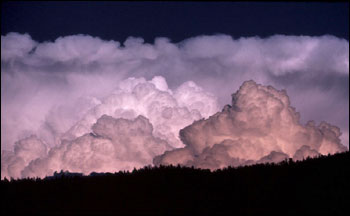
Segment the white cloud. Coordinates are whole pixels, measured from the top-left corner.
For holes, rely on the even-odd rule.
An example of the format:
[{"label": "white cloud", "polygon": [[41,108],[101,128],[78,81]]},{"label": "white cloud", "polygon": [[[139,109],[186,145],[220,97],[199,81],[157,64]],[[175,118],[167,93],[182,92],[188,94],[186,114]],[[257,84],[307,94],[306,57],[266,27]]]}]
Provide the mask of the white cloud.
[{"label": "white cloud", "polygon": [[[266,38],[255,37],[234,39],[226,35],[202,36],[190,38],[177,44],[172,43],[166,38],[156,38],[154,44],[144,43],[143,39],[130,37],[123,43],[115,41],[107,41],[87,35],[77,35],[61,37],[56,40],[39,43],[35,41],[27,34],[10,33],[1,37],[1,128],[1,149],[13,151],[15,142],[34,134],[50,148],[60,145],[63,134],[71,140],[91,130],[91,125],[104,114],[117,117],[131,118],[141,114],[147,117],[154,127],[154,135],[167,141],[173,148],[182,146],[177,134],[180,129],[198,118],[209,116],[219,108],[213,103],[214,96],[218,98],[220,108],[229,102],[228,96],[238,88],[243,81],[253,79],[259,83],[272,85],[280,89],[286,89],[293,104],[301,114],[301,122],[306,123],[308,119],[313,119],[317,122],[326,121],[340,127],[343,134],[341,138],[344,145],[348,146],[349,114],[349,44],[347,40],[329,36],[314,37],[277,35]],[[150,107],[152,102],[146,99],[141,102],[136,96],[137,92],[141,94],[143,90],[125,86],[121,83],[131,77],[135,77],[135,82],[152,92],[153,98],[163,95],[154,108],[145,109],[145,104]],[[125,99],[119,105],[112,104],[120,97]],[[79,133],[73,129],[79,125],[85,128]],[[116,88],[120,90],[111,95]]]},{"label": "white cloud", "polygon": [[33,177],[37,176],[42,177],[53,175],[54,171],[67,170],[71,172],[79,172],[85,174],[89,174],[92,172],[115,172],[121,170],[132,170],[134,167],[139,168],[151,164],[154,156],[161,153],[171,147],[163,140],[154,137],[152,134],[153,129],[147,118],[140,116],[132,120],[122,119],[116,119],[110,116],[102,115],[92,127],[92,133],[81,136],[71,141],[67,141],[63,140],[61,145],[53,148],[48,152],[48,156],[39,158],[33,161],[21,171],[21,177]]},{"label": "white cloud", "polygon": [[[80,172],[87,174],[94,172],[113,172],[121,170],[130,170],[152,164],[153,157],[162,154],[166,151],[183,146],[178,137],[179,130],[194,121],[210,115],[217,111],[218,107],[216,98],[202,89],[193,82],[186,82],[173,91],[169,89],[166,80],[162,77],[158,76],[147,82],[144,78],[129,78],[125,80],[109,95],[102,100],[94,98],[78,100],[75,104],[79,107],[93,107],[83,113],[82,118],[76,122],[66,132],[61,133],[67,126],[61,116],[67,116],[66,109],[75,111],[75,107],[64,107],[63,111],[58,108],[50,111],[46,118],[45,123],[40,129],[43,138],[52,137],[57,145],[51,147],[46,157],[46,146],[35,137],[22,139],[15,146],[15,154],[5,151],[2,160],[2,177],[12,177],[16,178],[52,175],[54,171],[67,170],[73,172]],[[43,148],[39,143],[45,147],[45,154],[31,154],[38,151],[43,152]]]},{"label": "white cloud", "polygon": [[165,140],[173,147],[182,147],[183,145],[178,138],[178,133],[180,129],[191,123],[195,120],[206,117],[218,111],[217,99],[212,95],[205,92],[193,82],[186,82],[173,91],[169,89],[165,79],[162,77],[158,76],[147,82],[144,78],[129,78],[121,82],[118,88],[110,95],[106,97],[87,113],[81,120],[74,124],[75,125],[62,136],[67,139],[75,138],[91,131],[91,127],[99,117],[105,114],[118,118],[123,118],[132,119],[139,115],[143,115],[149,119],[154,128],[154,135]]},{"label": "white cloud", "polygon": [[226,105],[223,110],[208,118],[197,121],[181,130],[180,133],[181,139],[186,146],[182,149],[178,149],[166,152],[162,155],[156,157],[154,161],[155,165],[164,164],[178,164],[203,168],[217,169],[222,167],[242,165],[254,163],[279,162],[287,158],[292,158],[299,160],[309,156],[313,157],[319,154],[327,155],[347,150],[341,143],[340,138],[340,131],[338,127],[323,122],[317,126],[311,121],[304,125],[300,124],[300,116],[290,104],[289,98],[284,90],[279,91],[270,86],[265,86],[257,84],[253,81],[246,81],[235,94],[232,95],[232,106]]}]

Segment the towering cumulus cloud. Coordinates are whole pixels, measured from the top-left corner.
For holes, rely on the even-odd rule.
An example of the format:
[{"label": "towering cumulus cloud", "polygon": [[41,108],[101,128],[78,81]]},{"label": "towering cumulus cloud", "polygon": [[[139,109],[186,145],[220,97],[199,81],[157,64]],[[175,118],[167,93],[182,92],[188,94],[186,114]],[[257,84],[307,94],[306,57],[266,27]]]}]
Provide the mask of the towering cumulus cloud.
[{"label": "towering cumulus cloud", "polygon": [[152,135],[153,130],[152,126],[145,117],[139,116],[133,120],[120,119],[116,119],[110,116],[104,115],[92,126],[92,133],[86,134],[71,141],[63,140],[60,145],[51,149],[46,156],[45,146],[40,141],[33,137],[23,140],[16,144],[14,154],[10,153],[3,153],[4,161],[2,161],[2,176],[8,176],[16,178],[37,176],[44,177],[48,175],[52,175],[54,171],[64,170],[68,170],[72,172],[80,172],[86,174],[93,172],[113,172],[119,170],[129,170],[135,167],[139,168],[150,163],[155,155],[163,153],[166,149],[170,149],[166,142]]},{"label": "towering cumulus cloud", "polygon": [[292,158],[298,160],[308,157],[312,157],[319,154],[332,154],[346,150],[339,138],[341,130],[337,127],[324,122],[316,126],[313,121],[309,121],[305,126],[300,123],[300,116],[290,104],[289,98],[284,90],[279,91],[270,86],[264,86],[257,84],[253,81],[246,81],[235,94],[232,95],[232,106],[226,105],[223,110],[208,118],[197,121],[183,129],[180,132],[181,139],[186,147],[169,151],[162,155],[158,156],[154,159],[154,164],[178,164],[203,168],[217,169],[229,166],[235,166],[255,163],[278,162],[288,158]]},{"label": "towering cumulus cloud", "polygon": [[207,117],[217,111],[218,107],[216,98],[212,95],[205,92],[193,82],[189,81],[184,83],[173,91],[169,89],[165,79],[158,76],[147,82],[144,78],[130,78],[124,81],[109,95],[100,101],[95,98],[95,106],[88,111],[84,116],[67,131],[60,136],[57,142],[57,146],[51,148],[47,153],[45,143],[35,136],[23,139],[16,143],[14,154],[10,151],[3,151],[2,158],[1,176],[18,178],[53,175],[54,171],[65,170],[87,174],[94,172],[113,172],[121,170],[130,170],[134,168],[140,168],[146,165],[151,165],[154,157],[174,148],[183,147],[178,135],[180,129],[196,120]]},{"label": "towering cumulus cloud", "polygon": [[[302,158],[308,155],[338,151],[334,144],[339,142],[340,131],[322,120],[340,127],[342,144],[348,147],[349,127],[349,44],[347,40],[326,35],[320,37],[275,35],[267,38],[252,37],[235,39],[227,35],[199,36],[187,39],[179,43],[172,43],[168,38],[156,38],[153,44],[145,43],[142,38],[129,37],[125,42],[109,41],[87,35],[76,35],[60,37],[53,41],[37,42],[29,34],[10,33],[1,37],[1,177],[45,176],[61,169],[86,173],[93,171],[114,171],[151,164],[156,155],[155,164],[166,163],[198,164],[201,168],[206,163],[210,167],[220,167],[224,164],[237,164],[280,160],[286,157]],[[255,92],[262,98],[264,94],[257,90],[265,87],[248,88],[252,83],[246,83],[235,97],[234,106],[218,113],[219,108],[229,103],[229,95],[237,90],[244,81],[252,79],[263,85],[271,85],[279,89],[286,89],[292,102],[301,114],[300,118],[289,109],[284,94],[279,93],[265,102],[255,100]],[[250,96],[251,105],[245,103],[242,98]],[[307,119],[314,119],[315,123],[307,123]],[[274,94],[268,87],[267,93]],[[222,162],[215,162],[219,157]]]},{"label": "towering cumulus cloud", "polygon": [[151,163],[154,156],[161,153],[170,148],[166,142],[152,135],[153,129],[147,118],[140,116],[132,120],[120,119],[116,119],[110,116],[102,115],[92,127],[92,133],[86,134],[71,141],[64,140],[61,145],[53,148],[49,151],[47,156],[39,158],[33,161],[21,171],[21,177],[31,177],[36,176],[43,177],[47,175],[52,175],[54,171],[65,170],[87,174],[94,172],[113,172],[121,170],[130,170],[134,168],[140,168]]},{"label": "towering cumulus cloud", "polygon": [[138,115],[142,115],[148,117],[154,128],[154,135],[167,141],[173,147],[179,147],[183,146],[178,137],[179,130],[194,121],[204,117],[208,117],[218,110],[217,99],[212,95],[205,92],[193,82],[189,81],[184,83],[177,88],[174,92],[169,89],[167,83],[163,77],[156,76],[151,81],[147,81],[143,78],[136,79],[130,78],[122,82],[118,88],[110,95],[105,98],[96,106],[92,109],[66,133],[62,136],[67,139],[74,138],[82,135],[91,131],[91,126],[98,118],[104,114],[119,118],[133,119]]}]

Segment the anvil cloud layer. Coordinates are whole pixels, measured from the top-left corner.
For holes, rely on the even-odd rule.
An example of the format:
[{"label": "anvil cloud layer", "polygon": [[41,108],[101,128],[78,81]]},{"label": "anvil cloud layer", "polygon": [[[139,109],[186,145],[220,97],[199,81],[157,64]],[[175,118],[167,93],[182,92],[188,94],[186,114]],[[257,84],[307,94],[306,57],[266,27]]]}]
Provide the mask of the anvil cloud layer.
[{"label": "anvil cloud layer", "polygon": [[[53,42],[38,43],[26,34],[11,33],[1,37],[1,137],[2,161],[1,176],[21,177],[52,174],[54,170],[65,169],[87,173],[91,171],[111,171],[141,166],[152,163],[152,158],[172,149],[185,147],[178,137],[180,129],[188,130],[199,123],[186,127],[194,121],[211,116],[226,104],[230,103],[229,95],[237,90],[243,81],[253,79],[259,83],[287,90],[292,103],[301,114],[301,123],[306,124],[307,120],[314,119],[317,125],[323,120],[340,127],[342,134],[341,138],[344,145],[348,145],[349,111],[349,44],[346,40],[330,36],[315,37],[278,35],[267,38],[258,37],[234,39],[227,35],[201,36],[188,39],[176,45],[165,38],[157,38],[153,44],[145,44],[142,39],[130,37],[122,45],[115,41],[105,41],[98,38],[85,35],[77,35],[59,38]],[[310,148],[293,144],[292,150],[274,148],[262,150],[257,156],[247,156],[246,160],[261,158],[267,152],[273,151],[265,160],[272,158],[294,157],[293,152],[298,155],[323,153],[321,149],[313,144],[307,144]],[[229,152],[231,158],[233,150],[224,150],[233,143],[221,145],[224,140],[211,140],[204,149],[209,154],[220,152]],[[185,139],[181,136],[186,145],[185,149],[196,148],[188,134]],[[334,128],[325,123],[317,127],[308,125],[299,128],[313,128],[316,132],[323,128]],[[224,111],[205,121],[215,123],[214,119],[232,110],[226,107]],[[118,138],[100,129],[106,127],[113,131],[115,127]],[[328,129],[334,132],[337,138],[339,130]],[[200,155],[190,151],[191,157]],[[104,150],[109,157],[102,158]],[[191,161],[199,164],[200,159]]]}]

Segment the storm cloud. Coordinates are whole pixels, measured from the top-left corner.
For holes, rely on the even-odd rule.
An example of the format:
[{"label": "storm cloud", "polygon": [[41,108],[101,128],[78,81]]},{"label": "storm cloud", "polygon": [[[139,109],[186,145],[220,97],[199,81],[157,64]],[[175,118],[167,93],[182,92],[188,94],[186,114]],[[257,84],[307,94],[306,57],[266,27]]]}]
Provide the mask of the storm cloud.
[{"label": "storm cloud", "polygon": [[158,156],[153,160],[156,165],[162,164],[166,165],[173,164],[178,164],[203,168],[215,169],[222,168],[229,166],[237,166],[255,163],[279,162],[287,158],[293,158],[297,161],[307,157],[313,157],[319,154],[327,155],[345,151],[346,147],[341,144],[340,138],[340,129],[323,121],[317,127],[314,122],[310,121],[305,125],[300,124],[300,116],[290,104],[289,98],[285,91],[279,91],[270,86],[264,86],[257,84],[253,81],[246,81],[236,93],[232,95],[232,106],[226,105],[223,110],[208,118],[197,121],[181,130],[180,131],[181,139],[186,146],[185,148],[168,151],[164,155]]},{"label": "storm cloud", "polygon": [[[92,172],[111,172],[121,170],[130,170],[134,168],[140,168],[146,165],[151,165],[154,157],[172,149],[184,146],[178,136],[179,130],[192,122],[209,116],[218,110],[217,98],[208,93],[191,81],[185,82],[173,91],[169,89],[166,80],[162,77],[158,76],[149,81],[142,78],[129,78],[125,80],[109,95],[102,100],[93,99],[95,105],[78,121],[69,128],[66,132],[61,134],[57,133],[41,138],[54,138],[55,144],[46,155],[46,144],[35,136],[22,139],[15,144],[15,152],[3,151],[1,172],[3,177],[9,177],[20,178],[52,175],[55,171],[66,170],[88,174]],[[55,125],[61,120],[51,112],[41,130],[48,132],[42,134],[46,136]]]},{"label": "storm cloud", "polygon": [[[2,162],[7,161],[14,169],[13,176],[26,176],[35,175],[27,169],[41,166],[43,158],[49,158],[50,153],[68,143],[73,145],[82,137],[87,140],[94,139],[93,125],[105,114],[118,121],[122,120],[133,121],[142,115],[152,127],[151,138],[160,142],[162,151],[180,148],[188,154],[181,154],[184,161],[193,156],[193,152],[187,150],[188,143],[182,143],[179,138],[179,131],[193,122],[210,116],[218,112],[220,107],[230,103],[229,95],[237,90],[244,81],[253,79],[260,84],[273,86],[278,89],[286,89],[291,103],[300,114],[300,127],[312,128],[316,131],[327,128],[341,138],[342,144],[348,146],[349,114],[349,44],[347,40],[328,35],[318,37],[277,35],[266,38],[252,37],[235,39],[227,35],[201,36],[190,38],[174,45],[168,38],[156,38],[153,44],[144,43],[142,38],[129,37],[123,44],[117,41],[107,41],[87,35],[76,35],[57,38],[56,40],[39,43],[35,41],[27,34],[10,33],[1,37],[1,136]],[[291,150],[271,148],[251,159],[257,160],[273,151],[282,152],[290,157],[301,157],[305,154],[322,153],[316,146],[304,147],[298,145]],[[36,142],[30,159],[23,159],[17,148],[22,149],[19,143],[29,139]],[[222,158],[235,158],[225,149],[233,143],[220,146],[210,146],[202,151],[209,155],[222,153]],[[148,159],[133,164],[149,164],[154,153],[150,153]],[[73,170],[87,172],[93,169],[74,168]],[[333,129],[328,123],[339,126],[340,130]],[[45,171],[42,175],[49,173],[60,166]],[[316,122],[306,124],[311,118]],[[128,166],[115,166],[120,169]],[[234,108],[227,108],[223,113]]]}]

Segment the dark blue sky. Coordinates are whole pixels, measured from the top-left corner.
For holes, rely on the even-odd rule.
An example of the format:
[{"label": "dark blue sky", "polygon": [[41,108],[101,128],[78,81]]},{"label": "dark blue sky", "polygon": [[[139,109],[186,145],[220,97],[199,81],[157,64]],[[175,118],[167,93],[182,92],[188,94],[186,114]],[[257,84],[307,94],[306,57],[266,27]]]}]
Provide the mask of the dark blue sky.
[{"label": "dark blue sky", "polygon": [[263,3],[211,2],[88,2],[6,2],[1,4],[1,34],[4,35],[9,32],[29,33],[33,39],[38,41],[53,40],[60,36],[79,34],[87,34],[105,39],[111,39],[123,42],[129,36],[136,36],[144,38],[148,42],[153,42],[154,38],[161,36],[168,37],[174,42],[178,42],[186,38],[199,35],[220,33],[232,35],[235,39],[242,36],[259,36],[264,37],[276,34],[297,35],[310,35],[315,36],[330,34],[349,40],[349,3],[326,3],[269,2]]}]

